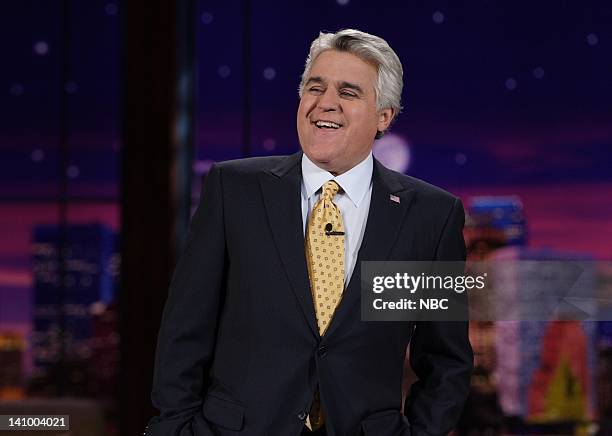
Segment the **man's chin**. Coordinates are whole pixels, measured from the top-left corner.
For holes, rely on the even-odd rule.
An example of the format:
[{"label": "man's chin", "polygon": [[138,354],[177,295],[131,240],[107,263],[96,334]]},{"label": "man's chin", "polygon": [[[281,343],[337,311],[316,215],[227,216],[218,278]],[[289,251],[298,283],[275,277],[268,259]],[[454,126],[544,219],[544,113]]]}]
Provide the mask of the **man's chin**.
[{"label": "man's chin", "polygon": [[307,151],[304,150],[304,152],[313,163],[317,164],[317,166],[321,167],[329,165],[337,160],[337,156],[324,151],[311,150]]}]

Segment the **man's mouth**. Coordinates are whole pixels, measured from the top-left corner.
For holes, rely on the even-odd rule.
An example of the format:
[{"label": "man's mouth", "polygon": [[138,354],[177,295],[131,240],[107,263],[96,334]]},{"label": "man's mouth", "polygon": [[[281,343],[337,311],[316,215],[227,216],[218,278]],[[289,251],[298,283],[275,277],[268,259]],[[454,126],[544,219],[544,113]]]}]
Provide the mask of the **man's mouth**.
[{"label": "man's mouth", "polygon": [[319,120],[315,122],[314,123],[314,124],[317,128],[322,129],[338,129],[342,127],[342,125],[331,121]]}]

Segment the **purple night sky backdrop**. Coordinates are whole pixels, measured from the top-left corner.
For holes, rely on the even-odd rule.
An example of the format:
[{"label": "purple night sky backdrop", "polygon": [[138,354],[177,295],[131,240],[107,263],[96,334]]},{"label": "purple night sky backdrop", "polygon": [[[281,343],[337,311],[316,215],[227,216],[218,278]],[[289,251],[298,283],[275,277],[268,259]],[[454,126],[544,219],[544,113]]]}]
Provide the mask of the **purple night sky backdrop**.
[{"label": "purple night sky backdrop", "polygon": [[[612,5],[599,1],[567,2],[455,2],[443,1],[419,2],[387,1],[383,9],[377,1],[253,2],[250,34],[251,68],[245,72],[242,1],[198,1],[197,26],[197,79],[196,168],[206,167],[210,161],[243,157],[243,101],[245,73],[251,82],[250,155],[287,154],[298,150],[295,117],[298,102],[297,88],[309,44],[319,31],[353,27],[383,36],[397,52],[404,65],[404,110],[392,130],[411,158],[405,172],[446,188],[466,200],[474,194],[518,194],[523,202],[529,230],[529,245],[591,254],[600,259],[612,259],[612,55]],[[8,1],[1,16],[3,64],[0,74],[2,127],[0,133],[0,325],[27,329],[31,285],[30,246],[33,225],[58,221],[58,141],[60,92],[67,92],[69,109],[69,185],[71,222],[101,221],[119,232],[119,197],[121,101],[121,1],[72,2],[69,83],[59,84],[59,1]]]}]

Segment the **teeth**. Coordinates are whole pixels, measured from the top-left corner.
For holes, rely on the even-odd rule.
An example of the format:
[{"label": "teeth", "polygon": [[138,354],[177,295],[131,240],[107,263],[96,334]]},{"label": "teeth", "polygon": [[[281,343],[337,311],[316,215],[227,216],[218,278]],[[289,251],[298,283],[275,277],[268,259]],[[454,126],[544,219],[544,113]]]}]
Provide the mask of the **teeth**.
[{"label": "teeth", "polygon": [[339,124],[327,121],[318,121],[315,123],[317,127],[327,127],[337,129],[341,127]]}]

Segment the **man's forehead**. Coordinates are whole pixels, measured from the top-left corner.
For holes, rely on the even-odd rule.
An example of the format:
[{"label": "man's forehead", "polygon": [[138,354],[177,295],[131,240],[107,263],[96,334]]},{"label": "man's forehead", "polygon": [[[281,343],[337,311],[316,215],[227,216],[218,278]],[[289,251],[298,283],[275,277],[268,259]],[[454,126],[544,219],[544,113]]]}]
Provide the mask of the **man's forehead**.
[{"label": "man's forehead", "polygon": [[332,50],[327,50],[320,54],[314,61],[306,83],[317,83],[337,85],[353,84],[364,90],[374,85],[376,78],[376,67],[370,63],[351,53]]}]

